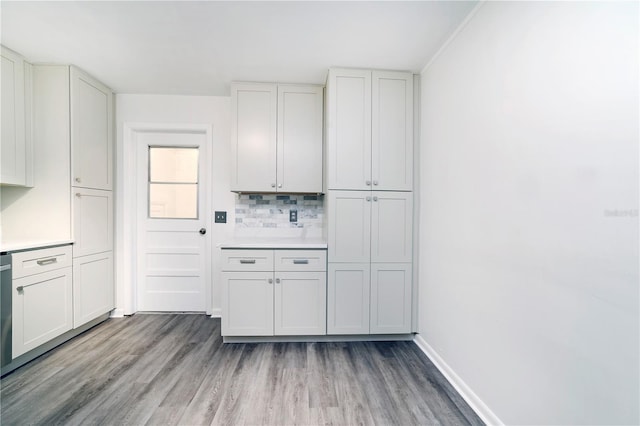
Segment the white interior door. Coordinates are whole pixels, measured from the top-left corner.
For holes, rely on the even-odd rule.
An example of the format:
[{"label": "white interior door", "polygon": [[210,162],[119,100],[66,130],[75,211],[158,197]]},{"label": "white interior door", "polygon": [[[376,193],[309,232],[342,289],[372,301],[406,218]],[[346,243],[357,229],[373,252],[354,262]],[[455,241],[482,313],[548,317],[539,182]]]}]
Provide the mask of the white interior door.
[{"label": "white interior door", "polygon": [[209,235],[206,228],[207,184],[206,162],[207,156],[206,133],[171,130],[172,131],[139,132],[137,136],[137,232],[137,311],[178,311],[201,312],[210,310],[207,283],[210,276],[208,257]]}]

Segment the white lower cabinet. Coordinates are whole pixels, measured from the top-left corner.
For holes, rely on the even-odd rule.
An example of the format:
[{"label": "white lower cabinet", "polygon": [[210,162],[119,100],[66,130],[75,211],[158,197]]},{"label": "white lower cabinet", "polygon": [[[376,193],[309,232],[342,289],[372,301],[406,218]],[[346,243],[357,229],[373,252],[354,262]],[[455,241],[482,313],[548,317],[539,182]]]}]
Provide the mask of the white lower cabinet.
[{"label": "white lower cabinet", "polygon": [[273,335],[274,328],[273,317],[273,272],[223,272],[224,291],[223,299],[222,336],[266,336]]},{"label": "white lower cabinet", "polygon": [[371,263],[370,332],[372,334],[386,334],[407,333],[411,332],[412,292],[412,268],[410,263]]},{"label": "white lower cabinet", "polygon": [[73,327],[76,328],[112,310],[114,306],[113,263],[113,255],[111,251],[87,256],[73,258]]},{"label": "white lower cabinet", "polygon": [[369,334],[370,263],[340,263],[334,264],[330,263],[328,267],[328,288],[327,331],[328,335],[341,334]]},{"label": "white lower cabinet", "polygon": [[237,250],[223,250],[223,291],[222,336],[318,335],[326,334],[326,250]]},{"label": "white lower cabinet", "polygon": [[412,292],[411,263],[330,263],[328,269],[328,289],[327,330],[328,334],[399,334],[411,332]]},{"label": "white lower cabinet", "polygon": [[12,317],[13,324],[12,355],[15,358],[72,329],[73,322],[72,299],[72,267],[62,268],[27,276],[13,280]]},{"label": "white lower cabinet", "polygon": [[274,316],[274,329],[275,335],[319,335],[326,334],[326,272],[278,272],[275,279]]}]

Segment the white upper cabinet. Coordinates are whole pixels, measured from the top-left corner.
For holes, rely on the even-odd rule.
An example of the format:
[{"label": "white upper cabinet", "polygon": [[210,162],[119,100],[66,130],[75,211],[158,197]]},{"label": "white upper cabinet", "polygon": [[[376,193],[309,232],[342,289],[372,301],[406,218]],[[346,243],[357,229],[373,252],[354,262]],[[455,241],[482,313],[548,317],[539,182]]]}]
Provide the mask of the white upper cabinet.
[{"label": "white upper cabinet", "polygon": [[233,83],[231,88],[232,106],[232,177],[231,190],[241,192],[302,192],[317,193],[322,192],[322,134],[323,90],[322,86],[248,83]]},{"label": "white upper cabinet", "polygon": [[327,85],[327,158],[326,156],[328,189],[341,189],[364,190],[371,189],[371,72],[363,70],[330,69]]},{"label": "white upper cabinet", "polygon": [[113,188],[113,93],[104,85],[75,67],[71,67],[70,73],[71,107],[71,140],[72,162],[72,185],[81,187],[108,190]]},{"label": "white upper cabinet", "polygon": [[278,85],[278,121],[277,144],[277,192],[322,192],[322,171],[323,167],[322,158],[322,140],[323,88],[319,86],[289,85]]},{"label": "white upper cabinet", "polygon": [[413,77],[411,73],[372,71],[372,151],[371,164],[373,189],[378,190],[411,191],[413,178]]},{"label": "white upper cabinet", "polygon": [[413,78],[412,73],[341,69],[330,69],[327,83],[327,189],[408,191],[412,191],[413,161]]},{"label": "white upper cabinet", "polygon": [[32,143],[30,135],[31,119],[30,115],[31,97],[30,91],[31,85],[30,66],[21,56],[2,46],[1,51],[1,68],[0,72],[1,82],[1,121],[0,184],[27,186],[33,186],[32,167]]},{"label": "white upper cabinet", "polygon": [[277,86],[273,84],[263,84],[238,83],[232,85],[231,94],[232,102],[232,177],[231,190],[238,191],[272,192],[276,190],[276,148]]}]

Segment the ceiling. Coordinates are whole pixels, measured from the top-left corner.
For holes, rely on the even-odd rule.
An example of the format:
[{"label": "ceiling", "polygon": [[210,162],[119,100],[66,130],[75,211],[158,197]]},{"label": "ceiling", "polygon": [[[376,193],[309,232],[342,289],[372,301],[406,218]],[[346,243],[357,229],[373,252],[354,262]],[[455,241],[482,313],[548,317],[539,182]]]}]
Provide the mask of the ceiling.
[{"label": "ceiling", "polygon": [[18,52],[34,63],[72,63],[87,71],[119,93],[139,93],[199,95],[228,95],[230,81],[263,81],[297,83],[324,83],[327,68],[334,66],[391,69],[419,72],[475,6],[475,1],[358,1],[354,2],[306,1],[275,2],[269,1],[128,1],[38,2],[1,0],[1,44]]}]

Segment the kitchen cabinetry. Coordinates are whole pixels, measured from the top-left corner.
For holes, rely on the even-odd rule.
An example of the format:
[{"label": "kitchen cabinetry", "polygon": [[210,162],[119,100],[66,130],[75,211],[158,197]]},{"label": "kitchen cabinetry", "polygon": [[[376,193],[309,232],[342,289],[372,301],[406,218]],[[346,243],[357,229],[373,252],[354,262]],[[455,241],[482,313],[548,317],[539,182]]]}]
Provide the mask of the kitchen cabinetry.
[{"label": "kitchen cabinetry", "polygon": [[110,89],[77,68],[70,66],[71,125],[72,186],[108,190],[113,190],[113,95]]},{"label": "kitchen cabinetry", "polygon": [[24,60],[20,55],[2,46],[1,51],[1,68],[0,72],[1,82],[1,121],[0,158],[1,164],[0,183],[8,185],[33,186],[33,150],[31,134],[31,65]]},{"label": "kitchen cabinetry", "polygon": [[257,192],[318,193],[322,192],[322,157],[323,91],[322,86],[249,83],[233,83],[231,88],[232,106],[232,190],[240,192]]},{"label": "kitchen cabinetry", "polygon": [[369,324],[370,312],[370,263],[328,263],[327,299],[327,334],[369,334],[370,328]]},{"label": "kitchen cabinetry", "polygon": [[328,231],[328,262],[412,262],[412,232],[413,198],[412,193],[403,192],[361,191],[330,191],[327,197]]},{"label": "kitchen cabinetry", "polygon": [[13,321],[12,356],[15,358],[31,350],[72,329],[73,323],[71,249],[70,245],[61,247],[13,253],[13,297],[12,301]]},{"label": "kitchen cabinetry", "polygon": [[327,116],[326,131],[327,139],[326,154],[327,190],[362,190],[411,191],[413,184],[413,77],[411,73],[401,72],[341,69],[330,69],[327,81]]},{"label": "kitchen cabinetry", "polygon": [[222,336],[326,335],[326,250],[223,250],[223,301]]},{"label": "kitchen cabinetry", "polygon": [[73,208],[73,224],[75,244],[73,252],[74,257],[78,257],[102,252],[111,251],[113,247],[113,213],[112,192],[108,191],[80,188],[73,188],[74,193]]},{"label": "kitchen cabinetry", "polygon": [[411,302],[412,290],[411,263],[371,263],[370,334],[383,334],[406,333],[410,332],[412,307]]},{"label": "kitchen cabinetry", "polygon": [[412,193],[375,191],[329,191],[327,199],[329,276],[328,281],[328,334],[377,334],[408,333],[411,329],[411,307],[412,226]]},{"label": "kitchen cabinetry", "polygon": [[70,67],[71,129],[70,133],[71,151],[71,175],[73,215],[72,228],[75,243],[73,249],[73,262],[74,292],[73,297],[74,329],[114,309],[113,241],[113,94],[106,86],[75,67]]},{"label": "kitchen cabinetry", "polygon": [[112,252],[107,252],[74,258],[73,263],[73,326],[76,328],[114,309],[113,263]]}]

